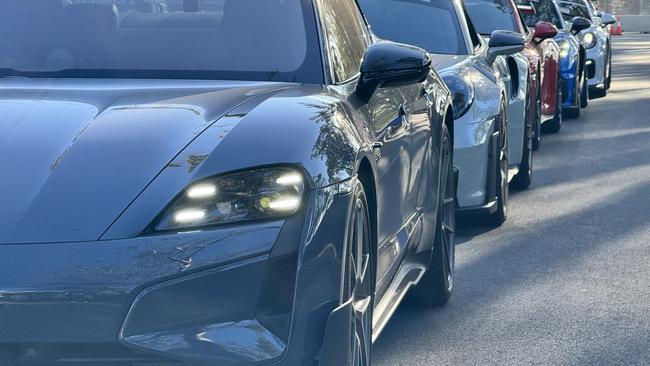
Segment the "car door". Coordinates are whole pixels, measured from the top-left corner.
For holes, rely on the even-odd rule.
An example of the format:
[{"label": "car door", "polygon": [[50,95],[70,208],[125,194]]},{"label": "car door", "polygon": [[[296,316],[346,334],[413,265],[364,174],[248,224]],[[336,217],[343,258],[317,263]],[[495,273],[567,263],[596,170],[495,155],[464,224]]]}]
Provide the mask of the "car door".
[{"label": "car door", "polygon": [[388,285],[398,267],[399,261],[407,250],[412,235],[416,209],[415,204],[414,183],[412,177],[412,146],[411,142],[413,117],[413,105],[407,102],[399,87],[398,88],[380,89],[370,101],[366,107],[371,123],[371,127],[375,135],[375,154],[378,179],[377,184],[378,232],[377,287],[381,292]]},{"label": "car door", "polygon": [[[368,122],[367,128],[372,136],[376,162],[377,238],[378,242],[376,267],[377,275],[377,298],[380,298],[390,281],[406,251],[413,229],[412,221],[414,217],[415,209],[414,200],[408,200],[412,190],[411,165],[412,161],[411,132],[413,102],[408,103],[403,94],[404,88],[383,88],[377,90],[367,103],[359,107],[357,112],[363,114]],[[355,0],[318,0],[320,18],[324,28],[329,67],[334,83],[341,85],[351,93],[358,77],[362,58],[371,41],[371,36]]]}]

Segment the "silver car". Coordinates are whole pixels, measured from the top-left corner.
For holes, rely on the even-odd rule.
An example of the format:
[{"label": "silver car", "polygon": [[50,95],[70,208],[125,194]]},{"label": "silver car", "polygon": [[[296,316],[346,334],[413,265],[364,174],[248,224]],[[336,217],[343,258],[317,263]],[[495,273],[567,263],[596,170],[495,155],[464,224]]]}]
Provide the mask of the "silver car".
[{"label": "silver car", "polygon": [[616,20],[612,14],[606,13],[598,13],[588,0],[562,0],[558,2],[564,20],[570,24],[574,17],[582,17],[591,21],[593,26],[580,32],[577,36],[587,51],[587,62],[592,62],[595,66],[595,70],[594,77],[589,79],[589,95],[591,99],[598,98],[606,96],[607,92],[611,85],[612,76],[611,71],[611,39],[607,26],[616,22]]},{"label": "silver car", "polygon": [[[420,46],[430,53],[435,67],[452,92],[454,113],[454,164],[459,170],[457,200],[460,211],[485,215],[492,224],[499,225],[506,220],[509,181],[522,182],[521,186],[529,186],[532,171],[532,139],[531,128],[525,121],[528,84],[528,61],[520,52],[523,48],[523,38],[519,34],[509,31],[496,31],[492,33],[489,41],[480,36],[472,25],[461,0],[434,0],[418,2],[399,0],[361,0],[360,4],[373,31],[382,38]],[[401,25],[393,19],[409,19],[408,26]]]}]

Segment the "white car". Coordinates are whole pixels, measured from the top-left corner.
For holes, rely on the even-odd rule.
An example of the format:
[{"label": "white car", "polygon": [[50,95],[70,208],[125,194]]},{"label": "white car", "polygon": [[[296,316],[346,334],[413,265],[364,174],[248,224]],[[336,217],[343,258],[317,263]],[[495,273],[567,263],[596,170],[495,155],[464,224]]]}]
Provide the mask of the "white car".
[{"label": "white car", "polygon": [[[513,25],[504,24],[504,29],[491,31],[482,36],[472,23],[461,0],[433,0],[410,2],[399,0],[361,0],[360,4],[365,15],[374,32],[382,38],[418,46],[425,49],[430,53],[434,66],[452,93],[454,118],[454,154],[453,158],[454,166],[459,170],[457,196],[458,212],[486,217],[489,222],[496,226],[501,225],[507,218],[509,182],[513,181],[513,187],[524,189],[530,184],[532,172],[532,124],[526,122],[529,83],[528,60],[522,53],[524,38]],[[510,14],[494,14],[499,11],[493,7],[492,17],[498,20]],[[409,19],[408,28],[395,22],[396,19]]]},{"label": "white car", "polygon": [[612,14],[606,13],[600,13],[592,6],[588,0],[561,0],[557,2],[562,14],[564,20],[570,24],[575,17],[582,17],[591,21],[593,26],[580,32],[577,36],[587,51],[587,62],[591,61],[595,66],[595,72],[594,77],[589,80],[589,95],[590,99],[604,97],[611,85],[612,74],[611,73],[611,38],[606,26],[616,23],[616,20]]}]

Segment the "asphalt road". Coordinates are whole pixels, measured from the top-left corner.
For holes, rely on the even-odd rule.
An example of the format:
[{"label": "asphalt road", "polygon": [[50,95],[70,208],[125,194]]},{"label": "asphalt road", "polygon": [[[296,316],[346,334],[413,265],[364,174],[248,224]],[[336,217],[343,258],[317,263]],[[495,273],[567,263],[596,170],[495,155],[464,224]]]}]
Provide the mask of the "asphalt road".
[{"label": "asphalt road", "polygon": [[544,135],[541,147],[534,157],[534,181],[529,190],[512,194],[510,204],[510,217],[503,227],[492,230],[467,223],[459,230],[455,293],[449,304],[441,309],[424,309],[406,305],[399,309],[375,345],[375,365],[650,365],[650,36],[614,37],[614,82],[608,97],[592,101],[579,120],[566,120],[562,130],[558,135]]}]

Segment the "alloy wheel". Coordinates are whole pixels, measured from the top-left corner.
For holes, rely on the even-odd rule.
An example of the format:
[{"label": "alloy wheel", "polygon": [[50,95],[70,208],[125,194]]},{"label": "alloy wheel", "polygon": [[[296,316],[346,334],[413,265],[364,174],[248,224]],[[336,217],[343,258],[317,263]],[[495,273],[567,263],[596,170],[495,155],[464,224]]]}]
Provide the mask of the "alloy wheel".
[{"label": "alloy wheel", "polygon": [[506,121],[505,108],[502,108],[500,116],[502,129],[501,131],[502,133],[500,155],[499,160],[501,192],[503,210],[503,214],[504,218],[507,217],[509,192],[508,177],[507,137]]},{"label": "alloy wheel", "polygon": [[563,108],[562,106],[563,92],[558,78],[558,86],[556,96],[555,110],[555,114],[552,120],[544,125],[544,132],[556,133],[560,131],[562,126],[563,118]]},{"label": "alloy wheel", "polygon": [[443,205],[441,219],[441,240],[444,259],[445,271],[446,275],[447,291],[451,292],[453,288],[455,260],[455,218],[456,214],[455,189],[455,182],[453,166],[452,149],[449,134],[445,134],[443,144],[443,152],[444,166],[446,171],[442,180],[444,187],[441,191],[443,194]]},{"label": "alloy wheel", "polygon": [[346,270],[347,295],[352,301],[353,312],[351,340],[352,344],[352,366],[365,366],[370,365],[372,334],[373,293],[372,266],[370,248],[370,234],[367,205],[365,197],[362,193],[356,200],[353,215]]},{"label": "alloy wheel", "polygon": [[606,85],[606,89],[610,89],[611,87],[612,74],[611,59],[611,50],[609,54],[608,52],[607,71],[607,75],[605,81]]},{"label": "alloy wheel", "polygon": [[[538,150],[541,142],[541,116],[542,118],[541,110],[542,108],[540,87],[538,83],[536,98],[536,111],[534,124],[532,133],[533,135],[533,142],[532,147],[534,151]],[[538,79],[539,81],[539,76]]]},{"label": "alloy wheel", "polygon": [[417,286],[408,294],[416,304],[429,307],[436,307],[445,305],[451,297],[454,283],[455,242],[456,190],[457,173],[453,166],[453,149],[451,136],[447,128],[443,124],[442,143],[440,154],[440,169],[439,173],[436,198],[437,202],[437,209],[434,213],[435,221],[431,215],[431,223],[435,223],[431,261],[428,267]]},{"label": "alloy wheel", "polygon": [[496,227],[500,226],[507,220],[508,209],[509,187],[507,146],[507,124],[505,108],[505,104],[502,103],[498,119],[495,126],[499,126],[500,135],[499,142],[499,149],[497,159],[494,163],[496,163],[496,201],[497,207],[495,212],[491,213],[488,217],[489,224]]},{"label": "alloy wheel", "polygon": [[531,105],[530,100],[527,96],[526,101],[525,114],[527,117],[524,126],[525,126],[522,144],[522,156],[519,165],[519,170],[510,183],[511,187],[521,190],[528,188],[532,182],[533,152],[534,127],[535,123],[530,117],[530,107]]},{"label": "alloy wheel", "polygon": [[559,120],[560,127],[563,121],[563,107],[562,103],[563,97],[563,92],[562,88],[558,88],[558,92],[556,104],[556,109]]},{"label": "alloy wheel", "polygon": [[588,106],[589,100],[589,96],[588,77],[587,72],[585,69],[582,76],[583,81],[582,83],[582,87],[580,91],[581,95],[580,100],[580,108],[585,108]]}]

